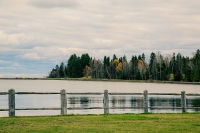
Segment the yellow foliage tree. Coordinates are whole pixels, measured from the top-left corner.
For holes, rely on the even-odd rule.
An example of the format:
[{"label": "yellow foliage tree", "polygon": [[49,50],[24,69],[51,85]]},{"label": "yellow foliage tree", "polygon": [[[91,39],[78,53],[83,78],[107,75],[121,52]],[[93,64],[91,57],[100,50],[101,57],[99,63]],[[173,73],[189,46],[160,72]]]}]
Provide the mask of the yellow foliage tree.
[{"label": "yellow foliage tree", "polygon": [[84,74],[88,79],[88,76],[91,72],[91,68],[90,67],[86,65],[84,70]]},{"label": "yellow foliage tree", "polygon": [[116,58],[113,62],[114,65],[115,63],[116,67],[119,63],[119,60],[117,59]]},{"label": "yellow foliage tree", "polygon": [[116,68],[116,71],[121,71],[122,69],[122,63],[119,63]]},{"label": "yellow foliage tree", "polygon": [[140,71],[141,73],[144,68],[144,62],[140,59],[138,59],[138,68]]}]

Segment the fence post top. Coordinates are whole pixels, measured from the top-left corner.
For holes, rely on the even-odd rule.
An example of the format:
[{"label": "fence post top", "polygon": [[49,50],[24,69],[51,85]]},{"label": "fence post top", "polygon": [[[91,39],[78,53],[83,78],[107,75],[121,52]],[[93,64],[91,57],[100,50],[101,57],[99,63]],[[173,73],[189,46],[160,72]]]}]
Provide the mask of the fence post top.
[{"label": "fence post top", "polygon": [[104,90],[104,92],[108,92],[108,90]]},{"label": "fence post top", "polygon": [[66,93],[66,91],[67,90],[63,89],[59,92],[64,93]]},{"label": "fence post top", "polygon": [[10,91],[16,91],[12,88],[10,89],[8,90]]}]

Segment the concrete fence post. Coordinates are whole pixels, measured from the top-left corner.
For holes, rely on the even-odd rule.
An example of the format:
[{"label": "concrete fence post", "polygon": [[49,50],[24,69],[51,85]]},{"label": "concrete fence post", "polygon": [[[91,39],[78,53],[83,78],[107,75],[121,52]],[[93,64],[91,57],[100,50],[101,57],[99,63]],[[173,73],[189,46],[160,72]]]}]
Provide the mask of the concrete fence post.
[{"label": "concrete fence post", "polygon": [[186,95],[185,91],[182,91],[181,94],[181,101],[182,109],[182,113],[185,113],[186,111]]},{"label": "concrete fence post", "polygon": [[8,104],[9,108],[9,116],[15,116],[15,90],[14,89],[10,89],[8,92],[8,96],[9,106]]},{"label": "concrete fence post", "polygon": [[148,91],[146,89],[143,94],[143,103],[144,113],[148,113]]},{"label": "concrete fence post", "polygon": [[67,114],[67,103],[66,90],[62,89],[64,90],[61,90],[61,115],[63,115]]},{"label": "concrete fence post", "polygon": [[104,114],[109,114],[109,101],[108,90],[104,90]]}]

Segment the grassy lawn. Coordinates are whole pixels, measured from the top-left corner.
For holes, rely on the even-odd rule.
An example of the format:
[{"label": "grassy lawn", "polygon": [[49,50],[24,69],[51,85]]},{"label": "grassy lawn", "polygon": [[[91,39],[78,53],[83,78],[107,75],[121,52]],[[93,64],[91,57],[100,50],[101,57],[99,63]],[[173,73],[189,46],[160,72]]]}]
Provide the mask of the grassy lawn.
[{"label": "grassy lawn", "polygon": [[150,132],[154,133],[157,132],[162,133],[171,132],[175,133],[180,132],[186,132],[190,133],[195,132],[200,132],[200,114],[191,114],[188,113],[184,114],[123,114],[101,115],[79,115],[57,116],[49,116],[27,117],[0,117],[0,132],[7,133],[14,132],[18,133],[27,132],[55,133],[64,132],[96,132],[94,133],[101,132],[132,132],[138,133],[145,132]]}]

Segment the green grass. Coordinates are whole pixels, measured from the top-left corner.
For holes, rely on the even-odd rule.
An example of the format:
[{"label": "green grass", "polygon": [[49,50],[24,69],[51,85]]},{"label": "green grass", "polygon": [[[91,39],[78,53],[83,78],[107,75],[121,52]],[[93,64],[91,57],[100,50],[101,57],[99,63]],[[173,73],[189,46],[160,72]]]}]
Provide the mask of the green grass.
[{"label": "green grass", "polygon": [[6,117],[0,118],[0,132],[6,133],[6,132],[10,133],[14,132],[18,133],[29,132],[54,133],[71,132],[87,132],[85,133],[91,132],[95,132],[93,133],[100,132],[125,132],[123,133],[132,132],[139,133],[144,132],[148,132],[157,133],[155,132],[163,133],[170,132],[175,133],[181,132],[186,132],[190,133],[195,132],[200,132],[200,114],[191,114],[187,113],[185,114],[125,114],[103,115],[78,115],[56,116],[20,117]]}]

